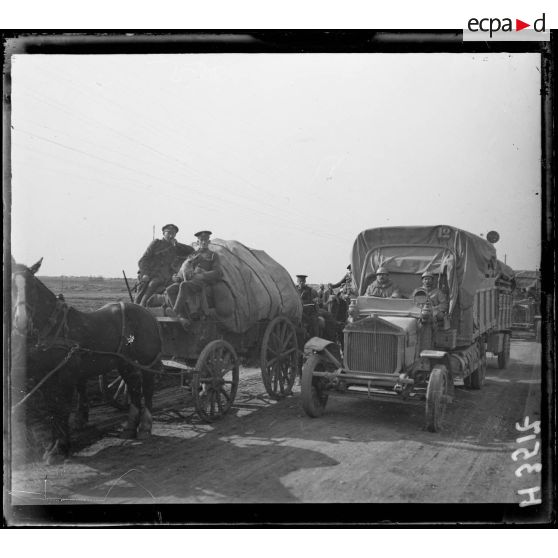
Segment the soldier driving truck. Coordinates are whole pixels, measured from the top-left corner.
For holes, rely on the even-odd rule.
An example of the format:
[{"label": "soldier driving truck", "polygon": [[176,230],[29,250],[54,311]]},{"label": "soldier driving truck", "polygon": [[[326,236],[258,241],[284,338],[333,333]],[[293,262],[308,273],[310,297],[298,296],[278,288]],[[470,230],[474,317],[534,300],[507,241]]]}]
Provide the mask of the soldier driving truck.
[{"label": "soldier driving truck", "polygon": [[[318,417],[323,413],[330,395],[355,395],[375,399],[398,399],[425,406],[425,427],[433,433],[441,429],[447,404],[454,398],[454,380],[461,378],[465,386],[472,389],[481,389],[484,382],[488,352],[498,356],[498,366],[505,368],[509,360],[511,325],[511,287],[513,283],[513,270],[497,261],[495,247],[485,239],[454,227],[441,225],[428,227],[392,227],[365,230],[357,236],[352,249],[352,272],[358,295],[351,299],[348,318],[343,331],[344,349],[326,340],[314,338],[306,343],[301,386],[303,408],[310,417]],[[380,291],[368,287],[372,279],[387,273],[396,287],[387,295],[385,280]]]}]

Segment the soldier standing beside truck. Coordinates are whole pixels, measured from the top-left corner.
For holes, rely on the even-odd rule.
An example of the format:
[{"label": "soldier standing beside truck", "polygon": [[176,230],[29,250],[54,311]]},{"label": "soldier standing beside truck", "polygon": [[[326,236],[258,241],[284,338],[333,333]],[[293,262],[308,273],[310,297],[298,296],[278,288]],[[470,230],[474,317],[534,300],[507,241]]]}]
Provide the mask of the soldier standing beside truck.
[{"label": "soldier standing beside truck", "polygon": [[311,337],[317,336],[319,333],[319,325],[317,309],[318,299],[318,294],[315,289],[306,284],[307,275],[296,275],[297,279],[297,287],[303,306],[303,315],[302,317],[303,323],[308,332]]}]

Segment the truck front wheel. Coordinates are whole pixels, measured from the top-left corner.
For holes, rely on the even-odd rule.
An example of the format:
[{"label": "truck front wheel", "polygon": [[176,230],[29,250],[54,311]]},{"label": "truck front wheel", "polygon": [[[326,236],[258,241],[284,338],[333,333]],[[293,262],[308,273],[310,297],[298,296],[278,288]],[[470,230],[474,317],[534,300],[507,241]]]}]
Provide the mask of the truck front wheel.
[{"label": "truck front wheel", "polygon": [[328,394],[326,390],[323,386],[323,381],[321,377],[313,377],[313,371],[325,371],[325,367],[323,361],[320,356],[316,354],[312,354],[304,364],[302,369],[301,390],[301,399],[303,409],[308,416],[315,418],[322,416],[326,406],[328,398]]},{"label": "truck front wheel", "polygon": [[446,367],[443,365],[435,365],[431,372],[428,383],[426,395],[426,427],[429,432],[438,432],[442,426],[443,419],[445,415],[448,398],[448,376]]}]

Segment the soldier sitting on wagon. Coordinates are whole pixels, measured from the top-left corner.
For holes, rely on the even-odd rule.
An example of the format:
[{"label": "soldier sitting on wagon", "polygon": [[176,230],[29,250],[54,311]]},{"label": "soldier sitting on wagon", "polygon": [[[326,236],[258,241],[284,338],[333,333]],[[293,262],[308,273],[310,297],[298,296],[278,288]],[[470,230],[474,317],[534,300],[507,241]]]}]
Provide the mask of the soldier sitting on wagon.
[{"label": "soldier sitting on wagon", "polygon": [[180,319],[184,326],[189,325],[191,319],[197,319],[210,313],[206,297],[206,287],[215,283],[223,277],[218,255],[209,249],[211,231],[200,231],[194,235],[198,238],[199,248],[185,260],[179,271],[173,278],[177,283],[169,287],[166,292],[168,298],[172,302],[176,296],[173,307],[174,312]]},{"label": "soldier sitting on wagon", "polygon": [[391,280],[389,276],[389,272],[386,267],[380,266],[376,272],[376,278],[368,287],[366,291],[366,296],[371,296],[383,298],[401,298],[402,296],[399,289]]},{"label": "soldier sitting on wagon", "polygon": [[169,224],[162,227],[163,239],[156,239],[151,242],[138,263],[139,267],[137,293],[135,302],[145,307],[152,294],[163,292],[165,287],[171,282],[174,271],[173,264],[177,258],[185,258],[195,250],[191,247],[180,243],[176,241],[175,237],[179,229],[176,225]]}]

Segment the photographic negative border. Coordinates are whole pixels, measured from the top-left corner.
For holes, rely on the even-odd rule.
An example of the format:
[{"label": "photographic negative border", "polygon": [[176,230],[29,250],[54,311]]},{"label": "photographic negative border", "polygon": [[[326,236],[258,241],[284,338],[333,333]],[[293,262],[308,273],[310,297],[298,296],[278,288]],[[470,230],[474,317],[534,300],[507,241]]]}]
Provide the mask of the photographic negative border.
[{"label": "photographic negative border", "polygon": [[[10,425],[10,386],[9,379],[11,315],[10,308],[11,253],[10,234],[11,195],[10,138],[11,112],[11,56],[17,54],[125,54],[202,53],[494,53],[541,53],[541,189],[541,237],[542,241],[541,260],[543,302],[542,421],[542,439],[544,451],[542,492],[545,496],[542,505],[523,508],[510,504],[278,504],[241,504],[217,505],[213,504],[93,506],[12,506],[5,487],[4,498],[4,513],[9,525],[190,525],[343,526],[451,524],[502,525],[513,523],[546,524],[555,521],[556,490],[554,472],[556,463],[555,326],[553,319],[555,304],[555,196],[553,188],[555,172],[554,134],[555,102],[554,92],[555,32],[551,32],[551,43],[519,42],[501,43],[495,42],[463,43],[461,30],[437,31],[394,31],[390,30],[350,31],[308,31],[209,30],[187,32],[147,33],[143,31],[107,32],[16,32],[4,34],[3,100],[4,120],[3,137],[4,187],[4,425]],[[10,463],[9,444],[4,443],[4,463]],[[5,485],[11,482],[9,467],[5,467]]]}]

